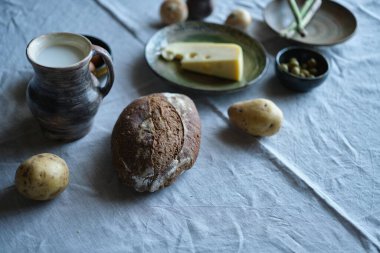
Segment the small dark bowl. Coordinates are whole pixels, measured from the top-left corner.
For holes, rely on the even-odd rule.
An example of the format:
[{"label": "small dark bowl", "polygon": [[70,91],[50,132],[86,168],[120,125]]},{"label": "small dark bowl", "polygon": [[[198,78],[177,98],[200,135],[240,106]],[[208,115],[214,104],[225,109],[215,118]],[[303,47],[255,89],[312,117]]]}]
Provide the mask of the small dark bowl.
[{"label": "small dark bowl", "polygon": [[[326,79],[328,75],[329,71],[329,64],[327,58],[320,53],[314,50],[302,47],[290,47],[280,50],[277,54],[275,64],[276,72],[277,76],[280,80],[283,85],[291,89],[296,91],[305,92],[310,90],[322,84]],[[318,62],[317,69],[318,71],[315,77],[304,77],[306,78],[295,76],[289,72],[281,71],[280,64],[289,62],[291,57],[295,57],[301,63],[306,62],[309,58],[313,58]]]}]

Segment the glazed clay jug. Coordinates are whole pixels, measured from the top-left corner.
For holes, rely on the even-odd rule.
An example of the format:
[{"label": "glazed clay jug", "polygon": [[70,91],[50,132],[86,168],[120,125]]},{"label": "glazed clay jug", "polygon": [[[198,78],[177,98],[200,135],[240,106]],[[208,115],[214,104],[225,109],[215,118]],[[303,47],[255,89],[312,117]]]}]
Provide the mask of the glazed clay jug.
[{"label": "glazed clay jug", "polygon": [[[33,67],[35,74],[28,84],[27,93],[27,103],[32,113],[39,123],[45,135],[50,138],[65,141],[72,141],[80,138],[86,135],[90,130],[95,116],[102,100],[108,93],[112,86],[114,79],[114,72],[111,57],[105,49],[94,45],[86,38],[78,34],[66,33],[52,33],[37,37],[30,42],[27,47],[26,54],[29,61]],[[100,87],[97,79],[89,70],[89,62],[94,55],[100,55],[104,61],[108,69],[108,77],[104,86]]]}]

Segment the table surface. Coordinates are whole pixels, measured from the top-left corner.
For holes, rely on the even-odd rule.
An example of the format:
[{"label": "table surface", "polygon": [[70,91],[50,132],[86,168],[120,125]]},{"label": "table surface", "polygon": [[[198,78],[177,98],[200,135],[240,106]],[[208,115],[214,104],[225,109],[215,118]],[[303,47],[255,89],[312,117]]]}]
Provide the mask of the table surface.
[{"label": "table surface", "polygon": [[[160,27],[158,11],[161,1],[154,0],[132,1],[115,0],[45,1],[1,0],[0,5],[0,81],[0,252],[376,252],[380,251],[380,139],[379,131],[380,84],[380,2],[375,0],[355,1],[339,1],[356,14],[359,26],[354,37],[341,45],[318,48],[331,59],[331,74],[323,85],[308,93],[294,93],[281,86],[274,73],[274,56],[279,49],[293,44],[276,36],[263,22],[262,13],[267,1],[240,0],[232,1],[215,0],[215,9],[208,21],[222,23],[229,12],[236,7],[244,7],[252,14],[254,21],[248,33],[262,42],[268,52],[269,68],[262,81],[241,92],[214,96],[190,94],[198,109],[202,122],[202,142],[198,159],[193,168],[179,177],[174,185],[152,194],[135,193],[118,182],[111,160],[110,136],[114,123],[124,107],[140,96],[155,92],[180,92],[154,75],[144,60],[144,45]],[[26,45],[33,38],[41,34],[62,31],[94,35],[107,41],[113,50],[116,79],[113,88],[100,107],[92,131],[82,139],[71,143],[58,143],[44,138],[25,101],[25,93],[28,80],[32,77],[33,71],[25,56]],[[71,175],[69,188],[56,199],[48,202],[36,202],[27,200],[18,194],[14,187],[14,175],[19,164],[29,156],[48,151],[67,160]],[[271,99],[282,109],[285,119],[282,129],[277,135],[267,138],[255,138],[238,131],[228,125],[227,108],[234,102],[260,97]]]}]

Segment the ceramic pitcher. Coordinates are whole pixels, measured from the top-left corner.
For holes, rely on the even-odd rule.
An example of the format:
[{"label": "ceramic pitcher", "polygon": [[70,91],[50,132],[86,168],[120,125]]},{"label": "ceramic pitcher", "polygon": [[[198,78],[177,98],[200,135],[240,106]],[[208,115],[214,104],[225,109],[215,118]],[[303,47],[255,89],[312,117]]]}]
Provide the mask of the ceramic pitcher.
[{"label": "ceramic pitcher", "polygon": [[[102,99],[107,95],[111,88],[114,80],[114,72],[111,58],[106,50],[98,46],[92,45],[88,39],[78,34],[66,33],[52,33],[37,37],[28,44],[26,51],[27,58],[33,67],[35,74],[28,84],[27,93],[27,103],[32,113],[39,123],[45,135],[53,139],[68,141],[76,140],[86,135],[90,130]],[[89,65],[91,58],[96,55],[100,55],[106,64],[108,71],[108,77],[104,86],[99,86],[99,82],[95,76],[89,71]]]}]

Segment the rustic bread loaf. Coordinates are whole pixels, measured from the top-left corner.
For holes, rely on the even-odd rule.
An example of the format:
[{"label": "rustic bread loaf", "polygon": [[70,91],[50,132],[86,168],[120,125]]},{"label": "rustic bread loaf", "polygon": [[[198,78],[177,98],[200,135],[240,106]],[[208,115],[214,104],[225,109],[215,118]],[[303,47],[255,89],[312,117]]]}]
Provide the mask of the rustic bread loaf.
[{"label": "rustic bread loaf", "polygon": [[112,134],[112,145],[113,161],[117,169],[118,175],[122,182],[140,192],[148,191],[153,192],[169,185],[181,174],[186,170],[192,167],[197,157],[200,145],[200,137],[201,135],[199,115],[195,106],[191,99],[184,95],[167,93],[158,93],[138,98],[127,106],[120,115],[114,127]]}]

